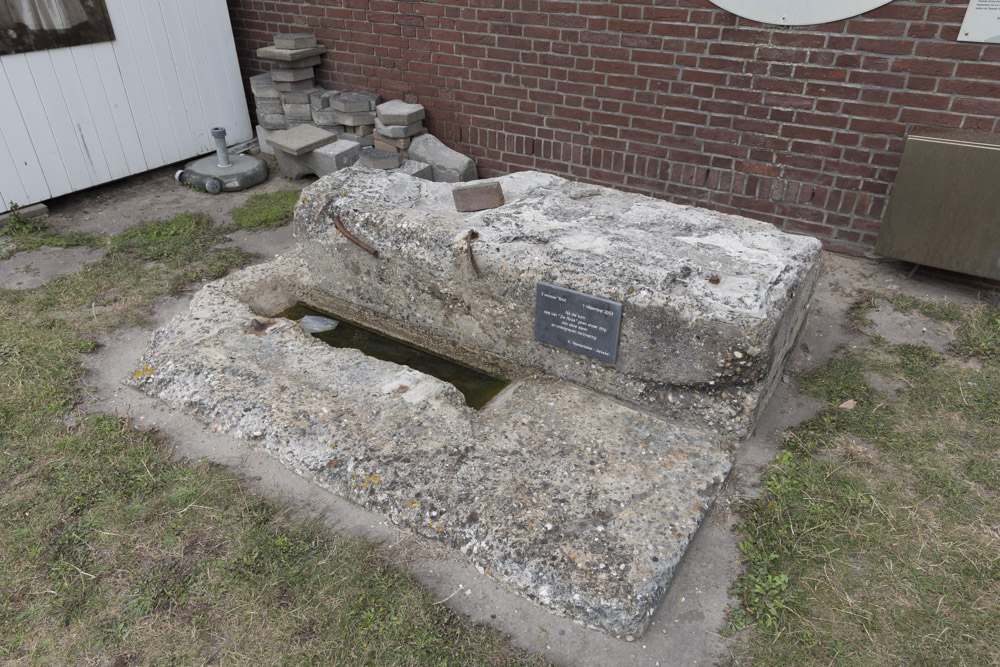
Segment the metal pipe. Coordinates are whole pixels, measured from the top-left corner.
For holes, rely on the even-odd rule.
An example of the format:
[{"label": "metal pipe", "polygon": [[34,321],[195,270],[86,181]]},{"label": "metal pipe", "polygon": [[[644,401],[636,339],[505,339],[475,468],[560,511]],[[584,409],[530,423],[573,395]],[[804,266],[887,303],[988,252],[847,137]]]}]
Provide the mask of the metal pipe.
[{"label": "metal pipe", "polygon": [[211,129],[211,133],[215,140],[218,159],[218,167],[225,168],[232,166],[225,140],[227,130],[223,127],[216,127]]}]

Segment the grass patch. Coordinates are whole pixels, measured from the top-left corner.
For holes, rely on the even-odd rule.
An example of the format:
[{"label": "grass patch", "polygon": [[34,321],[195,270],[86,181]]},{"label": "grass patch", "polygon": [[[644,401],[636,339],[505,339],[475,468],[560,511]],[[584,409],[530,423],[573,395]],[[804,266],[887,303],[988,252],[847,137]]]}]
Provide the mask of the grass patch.
[{"label": "grass patch", "polygon": [[79,232],[60,233],[45,229],[45,217],[27,218],[19,214],[16,206],[12,205],[9,220],[0,230],[0,260],[8,258],[17,253],[37,250],[43,247],[55,247],[64,248],[82,246],[97,248],[104,247],[107,241],[103,236]]},{"label": "grass patch", "polygon": [[283,190],[278,192],[257,194],[250,196],[244,204],[231,210],[232,221],[239,227],[249,231],[255,231],[280,227],[292,221],[294,207],[299,200],[300,190]]},{"label": "grass patch", "polygon": [[[1000,321],[995,312],[940,304],[894,303],[940,319],[962,323],[953,354],[973,353],[985,362],[980,370],[923,346],[893,345],[876,338],[871,346],[841,351],[823,367],[798,378],[802,391],[829,402],[832,408],[790,432],[780,455],[769,465],[762,498],[741,504],[739,530],[746,536],[740,546],[748,569],[732,590],[742,603],[730,616],[733,630],[753,626],[746,651],[735,659],[740,664],[794,665],[807,664],[1000,664],[1000,639],[994,629],[1000,622],[1000,428],[1000,347]],[[891,395],[874,390],[866,381],[873,373],[897,382],[902,388]],[[835,408],[850,398],[858,403],[853,410]]]},{"label": "grass patch", "polygon": [[319,523],[292,520],[281,506],[248,494],[237,474],[205,462],[174,462],[157,434],[136,430],[127,418],[97,414],[67,426],[66,414],[81,398],[83,380],[77,358],[95,349],[94,341],[110,328],[143,319],[157,297],[185,285],[187,280],[211,277],[248,261],[249,255],[220,245],[225,240],[204,216],[187,214],[167,220],[145,222],[112,239],[105,257],[79,273],[24,292],[0,289],[0,639],[0,662],[34,664],[503,664],[539,662],[514,649],[498,633],[471,624],[438,605],[402,570],[385,562],[370,543],[336,538]]}]

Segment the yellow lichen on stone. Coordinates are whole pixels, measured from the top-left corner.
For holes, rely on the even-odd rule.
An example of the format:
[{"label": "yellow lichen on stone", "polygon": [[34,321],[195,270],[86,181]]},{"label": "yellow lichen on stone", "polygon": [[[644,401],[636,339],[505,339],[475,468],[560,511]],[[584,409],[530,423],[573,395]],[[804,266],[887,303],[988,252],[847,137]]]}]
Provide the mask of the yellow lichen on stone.
[{"label": "yellow lichen on stone", "polygon": [[137,380],[146,378],[150,377],[154,374],[156,370],[156,366],[151,366],[147,364],[143,364],[134,372],[133,378]]}]

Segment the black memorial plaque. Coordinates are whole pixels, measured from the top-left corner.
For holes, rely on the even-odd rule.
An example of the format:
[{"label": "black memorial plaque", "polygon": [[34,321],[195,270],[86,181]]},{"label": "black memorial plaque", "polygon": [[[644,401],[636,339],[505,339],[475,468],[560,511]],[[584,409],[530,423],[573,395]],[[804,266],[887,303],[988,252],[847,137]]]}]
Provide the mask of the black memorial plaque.
[{"label": "black memorial plaque", "polygon": [[536,304],[534,328],[534,336],[536,340],[610,363],[616,363],[623,304],[538,281],[536,285]]}]

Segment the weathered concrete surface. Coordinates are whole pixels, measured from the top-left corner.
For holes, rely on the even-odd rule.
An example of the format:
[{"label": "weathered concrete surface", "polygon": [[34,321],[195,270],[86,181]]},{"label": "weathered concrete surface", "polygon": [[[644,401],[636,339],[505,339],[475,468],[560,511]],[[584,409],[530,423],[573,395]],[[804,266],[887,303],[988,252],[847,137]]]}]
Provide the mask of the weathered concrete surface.
[{"label": "weathered concrete surface", "polygon": [[[711,431],[667,423],[565,381],[537,376],[516,382],[480,412],[471,410],[453,386],[408,368],[366,357],[356,350],[331,348],[302,332],[295,323],[263,317],[307,296],[298,280],[306,268],[296,252],[207,285],[194,299],[188,312],[157,332],[129,383],[271,453],[300,474],[365,507],[385,513],[393,523],[460,549],[482,571],[552,610],[620,636],[635,637],[644,630],[690,540],[729,469],[730,462]],[[254,318],[269,325],[263,332],[249,325]]]},{"label": "weathered concrete surface", "polygon": [[[507,204],[479,213],[455,213],[451,185],[412,179],[400,175],[355,167],[322,179],[306,190],[296,212],[296,234],[307,266],[301,278],[313,291],[311,303],[472,365],[512,378],[541,371],[582,384],[663,416],[704,424],[735,437],[746,436],[780,375],[782,364],[805,317],[819,269],[820,245],[816,239],[783,233],[766,224],[531,172],[500,177]],[[618,360],[614,366],[533,341],[535,282],[545,281],[625,304]],[[380,251],[377,260],[363,252],[333,228],[333,212],[360,239]],[[472,227],[480,234],[472,249],[483,278],[478,279],[468,259],[464,238]]]}]

